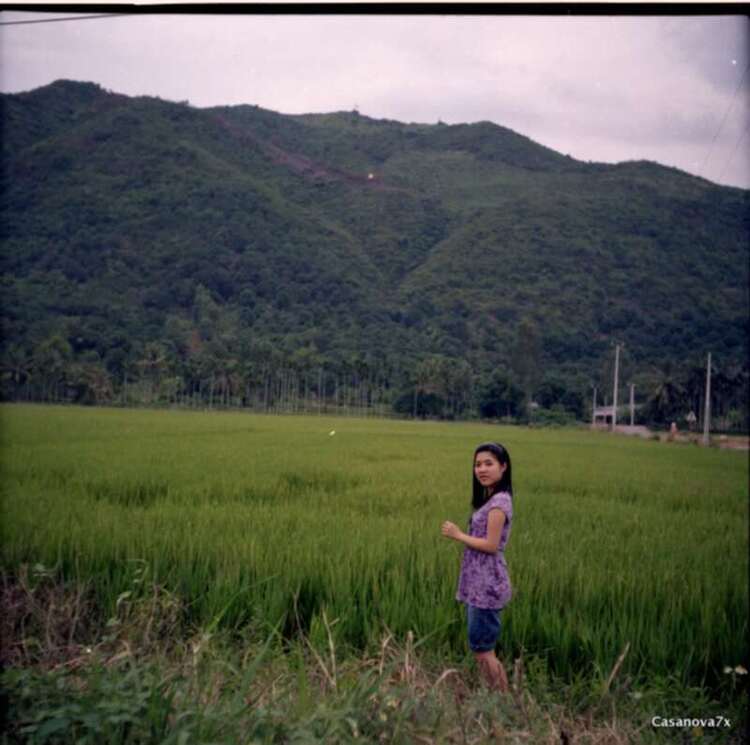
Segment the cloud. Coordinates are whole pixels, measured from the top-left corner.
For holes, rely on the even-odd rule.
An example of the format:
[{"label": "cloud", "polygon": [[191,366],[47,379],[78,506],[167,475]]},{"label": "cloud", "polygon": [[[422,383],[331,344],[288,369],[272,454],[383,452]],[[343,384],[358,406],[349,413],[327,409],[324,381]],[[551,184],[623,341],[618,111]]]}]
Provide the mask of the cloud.
[{"label": "cloud", "polygon": [[490,120],[578,158],[590,160],[678,159],[673,163],[694,173],[705,162],[704,175],[718,179],[719,162],[733,161],[725,170],[735,182],[750,187],[750,169],[743,158],[732,158],[748,126],[748,74],[740,91],[738,87],[748,63],[747,19],[738,16],[670,17],[459,16],[241,15],[194,16],[175,14],[0,28],[3,91],[29,89],[61,77],[97,81],[104,87],[131,95],[150,94],[203,106],[251,103],[286,113],[320,112],[358,108],[366,115],[403,121],[452,123]]}]

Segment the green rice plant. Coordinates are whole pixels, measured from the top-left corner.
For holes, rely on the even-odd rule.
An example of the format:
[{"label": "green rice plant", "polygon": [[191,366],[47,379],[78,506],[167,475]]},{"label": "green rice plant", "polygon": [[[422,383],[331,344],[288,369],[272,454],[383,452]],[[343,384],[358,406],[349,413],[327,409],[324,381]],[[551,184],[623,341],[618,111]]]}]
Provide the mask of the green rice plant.
[{"label": "green rice plant", "polygon": [[744,454],[631,439],[572,429],[551,431],[470,423],[433,423],[313,416],[305,417],[175,411],[144,411],[3,405],[0,432],[3,514],[2,569],[12,574],[23,564],[43,563],[68,580],[89,583],[105,618],[114,617],[121,594],[132,590],[137,567],[147,566],[152,581],[182,600],[188,624],[203,628],[213,623],[238,635],[284,619],[279,631],[289,643],[302,630],[323,650],[327,643],[326,618],[339,653],[376,652],[385,629],[402,639],[411,631],[435,657],[457,662],[468,658],[462,608],[454,601],[461,551],[440,536],[440,525],[446,518],[464,526],[469,516],[472,452],[477,443],[495,438],[507,446],[513,460],[515,515],[507,554],[515,597],[504,612],[500,651],[509,659],[522,653],[543,659],[552,673],[573,681],[581,674],[601,687],[627,645],[620,675],[636,679],[674,675],[684,685],[704,685],[720,690],[724,666],[748,665],[748,463]]}]

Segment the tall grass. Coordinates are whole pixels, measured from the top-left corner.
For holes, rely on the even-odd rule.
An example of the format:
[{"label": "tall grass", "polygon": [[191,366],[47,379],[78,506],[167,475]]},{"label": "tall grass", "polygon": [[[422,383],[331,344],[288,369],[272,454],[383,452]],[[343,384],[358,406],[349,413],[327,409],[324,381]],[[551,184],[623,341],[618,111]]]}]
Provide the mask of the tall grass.
[{"label": "tall grass", "polygon": [[502,652],[540,656],[560,676],[607,675],[627,643],[630,647],[623,669],[635,677],[676,676],[685,684],[716,685],[726,665],[748,664],[748,465],[746,455],[691,446],[668,445],[586,432],[316,417],[279,417],[225,413],[164,412],[7,405],[0,408],[3,506],[2,566],[9,573],[25,562],[57,566],[65,577],[91,583],[104,612],[113,612],[118,599],[143,572],[187,601],[191,621],[241,630],[286,619],[284,633],[292,635],[298,622],[312,639],[325,640],[323,618],[338,619],[331,627],[338,649],[374,650],[385,627],[404,638],[409,630],[447,661],[466,656],[466,638],[460,606],[454,601],[461,547],[440,537],[440,523],[447,518],[465,526],[469,513],[471,455],[476,443],[495,438],[507,446],[513,459],[515,516],[507,553],[515,595],[503,617]]}]

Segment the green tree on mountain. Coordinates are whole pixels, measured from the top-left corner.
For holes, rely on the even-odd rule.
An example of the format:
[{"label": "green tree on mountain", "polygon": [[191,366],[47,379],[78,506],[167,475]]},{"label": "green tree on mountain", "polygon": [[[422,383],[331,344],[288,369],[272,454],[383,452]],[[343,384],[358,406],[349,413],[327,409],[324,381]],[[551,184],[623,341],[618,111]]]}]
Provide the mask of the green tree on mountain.
[{"label": "green tree on mountain", "polygon": [[480,387],[478,399],[479,409],[481,416],[489,418],[514,418],[522,416],[526,412],[525,394],[521,386],[516,384],[508,373],[497,369]]}]

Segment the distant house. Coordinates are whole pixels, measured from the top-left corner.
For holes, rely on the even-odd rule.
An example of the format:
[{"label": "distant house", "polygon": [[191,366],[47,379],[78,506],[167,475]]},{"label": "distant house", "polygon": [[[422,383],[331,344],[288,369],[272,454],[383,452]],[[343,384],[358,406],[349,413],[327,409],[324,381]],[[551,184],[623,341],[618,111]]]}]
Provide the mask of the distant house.
[{"label": "distant house", "polygon": [[[614,415],[614,406],[598,406],[593,410],[592,425],[595,427],[611,427]],[[618,414],[620,413],[621,407],[618,407]]]},{"label": "distant house", "polygon": [[[625,404],[617,407],[617,418],[620,423],[616,426],[615,431],[622,434],[647,437],[651,434],[647,427],[639,425],[631,425],[623,423],[629,419],[630,409],[629,405]],[[614,411],[614,406],[601,406],[594,409],[591,425],[592,429],[611,430]],[[640,408],[636,405],[634,409]]]}]

